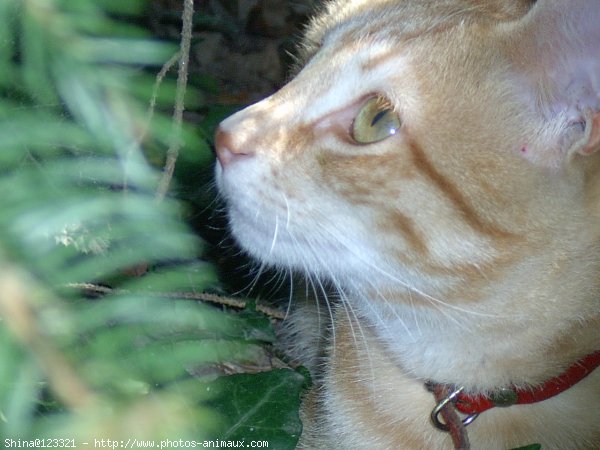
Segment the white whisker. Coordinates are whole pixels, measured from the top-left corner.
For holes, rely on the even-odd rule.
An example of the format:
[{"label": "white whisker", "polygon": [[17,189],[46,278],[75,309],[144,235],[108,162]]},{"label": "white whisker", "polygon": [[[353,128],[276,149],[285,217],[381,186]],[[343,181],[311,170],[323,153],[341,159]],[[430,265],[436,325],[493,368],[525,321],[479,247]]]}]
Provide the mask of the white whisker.
[{"label": "white whisker", "polygon": [[[370,379],[373,384],[375,377],[374,366],[371,357],[371,352],[369,349],[368,340],[361,324],[361,319],[358,317],[341,284],[333,272],[323,260],[325,270],[339,295],[341,305],[346,315],[352,336],[354,344],[358,352],[360,350],[358,337],[354,326],[354,322],[358,328],[363,345],[368,358],[371,375]],[[326,303],[329,309],[332,320],[332,327],[334,327],[335,323],[327,295],[325,297]],[[335,346],[335,328],[332,329],[333,349],[335,355],[336,344]],[[307,243],[315,256],[317,253],[311,242],[307,240]]]},{"label": "white whisker", "polygon": [[453,305],[424,292],[422,290],[410,285],[406,281],[402,280],[363,257],[360,253],[356,252],[352,246],[347,244],[340,237],[341,233],[336,234],[331,232],[327,232],[336,240],[334,241],[338,243],[342,246],[355,257],[369,268],[374,270],[392,281],[419,295],[433,304],[437,304],[442,306],[459,312],[476,316],[497,318],[498,316],[494,314],[484,313],[463,308],[459,306]]},{"label": "white whisker", "polygon": [[275,224],[273,236],[270,249],[269,248],[268,256],[272,256],[271,255],[276,244],[279,230],[279,216],[275,214]]}]

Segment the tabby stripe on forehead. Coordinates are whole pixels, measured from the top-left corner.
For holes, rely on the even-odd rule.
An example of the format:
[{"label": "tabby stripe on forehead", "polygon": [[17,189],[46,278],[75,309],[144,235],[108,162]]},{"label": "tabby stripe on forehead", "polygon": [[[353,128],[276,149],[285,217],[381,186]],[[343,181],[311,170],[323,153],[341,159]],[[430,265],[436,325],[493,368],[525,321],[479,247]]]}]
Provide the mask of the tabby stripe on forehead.
[{"label": "tabby stripe on forehead", "polygon": [[432,182],[439,190],[460,212],[466,223],[473,229],[479,233],[489,235],[496,238],[504,238],[515,237],[512,233],[497,227],[481,218],[472,206],[467,201],[464,196],[455,185],[436,169],[433,164],[429,161],[423,149],[416,142],[411,142],[410,146],[413,162],[416,168]]},{"label": "tabby stripe on forehead", "polygon": [[406,51],[404,47],[400,47],[386,52],[382,54],[372,57],[365,62],[361,63],[361,68],[363,72],[367,72],[372,70],[385,63],[392,59],[397,58],[398,56]]}]

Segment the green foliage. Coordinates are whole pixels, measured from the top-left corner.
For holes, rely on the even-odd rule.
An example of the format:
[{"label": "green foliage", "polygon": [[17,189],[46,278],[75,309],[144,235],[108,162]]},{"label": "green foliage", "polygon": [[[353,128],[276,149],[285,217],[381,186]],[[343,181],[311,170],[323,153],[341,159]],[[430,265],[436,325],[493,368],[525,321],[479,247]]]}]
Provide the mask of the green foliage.
[{"label": "green foliage", "polygon": [[300,394],[306,379],[300,374],[291,370],[282,369],[253,375],[241,374],[219,379],[217,383],[217,388],[228,394],[226,399],[214,405],[215,409],[227,418],[225,429],[219,432],[220,439],[246,442],[264,440],[269,441],[269,448],[275,448],[279,450],[294,449],[302,429],[298,415],[300,404]]},{"label": "green foliage", "polygon": [[[184,298],[187,292],[200,292],[219,283],[211,266],[198,260],[203,245],[185,223],[183,206],[172,198],[157,202],[155,193],[162,173],[150,161],[173,140],[171,118],[159,112],[149,114],[149,103],[155,92],[158,107],[172,106],[175,85],[164,82],[156,93],[153,73],[178,50],[174,46],[149,38],[143,30],[113,17],[140,14],[146,1],[80,0],[2,0],[0,8],[0,238],[0,436],[23,440],[48,437],[75,438],[77,444],[92,439],[203,439],[221,431],[225,418],[215,413],[215,405],[228,401],[204,375],[211,367],[228,361],[243,365],[264,357],[264,345],[274,341],[268,321],[254,322]],[[207,141],[190,126],[184,125],[181,136],[183,160],[198,164],[211,158]],[[111,285],[101,297],[92,298],[85,284]],[[289,370],[273,379],[275,391],[286,380],[299,377]],[[144,277],[127,275],[134,268],[147,267]],[[292,417],[292,428],[297,431],[297,418]],[[298,399],[297,390],[287,394]]]}]

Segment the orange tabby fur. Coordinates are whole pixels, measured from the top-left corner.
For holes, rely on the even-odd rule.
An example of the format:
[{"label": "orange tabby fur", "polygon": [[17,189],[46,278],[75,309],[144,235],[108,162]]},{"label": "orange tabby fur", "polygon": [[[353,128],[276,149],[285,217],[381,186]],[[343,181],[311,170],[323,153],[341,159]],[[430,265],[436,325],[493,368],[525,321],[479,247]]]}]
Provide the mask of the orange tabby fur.
[{"label": "orange tabby fur", "polygon": [[[536,385],[561,373],[580,358],[600,348],[600,1],[516,0],[501,2],[477,0],[340,0],[329,3],[306,31],[300,73],[278,93],[224,121],[217,133],[218,183],[228,203],[231,227],[243,247],[263,262],[304,272],[317,291],[327,282],[338,292],[339,304],[328,311],[325,304],[311,318],[303,308],[289,327],[300,336],[294,346],[315,360],[315,387],[307,398],[303,414],[306,428],[299,447],[307,449],[452,449],[450,437],[434,428],[428,419],[435,400],[423,387],[426,380],[463,385],[471,392],[487,392],[506,385]],[[600,449],[600,369],[564,393],[538,404],[485,411],[468,429],[473,449],[506,449],[537,442],[545,449]],[[357,145],[348,131],[365,100],[376,94],[389,99],[402,123],[399,133],[373,144]],[[328,334],[322,360],[313,347],[321,331]],[[322,317],[332,315],[329,330]]]}]

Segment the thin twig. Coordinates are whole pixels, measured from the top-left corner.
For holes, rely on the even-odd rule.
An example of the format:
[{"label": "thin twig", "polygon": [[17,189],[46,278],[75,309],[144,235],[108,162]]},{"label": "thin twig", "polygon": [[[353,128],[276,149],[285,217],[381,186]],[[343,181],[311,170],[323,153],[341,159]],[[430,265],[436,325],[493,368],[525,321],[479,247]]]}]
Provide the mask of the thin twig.
[{"label": "thin twig", "polygon": [[[90,283],[68,283],[66,287],[85,290],[89,292],[105,295],[111,294],[116,295],[133,294],[146,295],[155,297],[192,300],[208,302],[238,309],[243,309],[247,307],[249,302],[248,300],[237,298],[206,293],[184,292],[136,292],[120,289],[115,289]],[[283,320],[285,317],[285,313],[275,308],[269,307],[264,305],[256,304],[256,310],[274,319]]]},{"label": "thin twig", "polygon": [[169,189],[181,145],[181,131],[183,118],[184,104],[184,100],[188,76],[189,56],[191,43],[194,6],[192,0],[184,0],[184,9],[182,19],[182,34],[180,46],[180,53],[177,83],[175,108],[173,116],[173,127],[171,143],[167,152],[166,161],[163,174],[157,192],[157,201],[163,200]]},{"label": "thin twig", "polygon": [[155,112],[159,88],[167,74],[175,64],[179,61],[181,53],[178,51],[164,64],[156,76],[155,80],[145,125],[138,138],[138,142],[143,142],[148,131]]},{"label": "thin twig", "polygon": [[[178,51],[164,64],[156,76],[146,118],[141,127],[141,129],[136,137],[135,142],[130,145],[127,154],[127,160],[131,161],[135,150],[139,150],[139,147],[146,138],[155,112],[159,88],[168,72],[178,61],[180,57],[180,52]],[[124,193],[127,193],[129,188],[127,174],[124,174],[123,184],[122,189]]]}]

